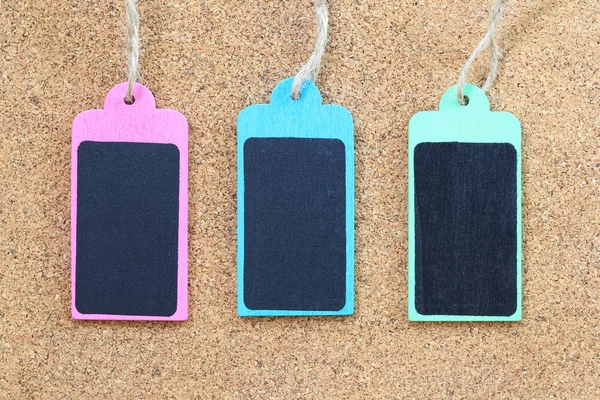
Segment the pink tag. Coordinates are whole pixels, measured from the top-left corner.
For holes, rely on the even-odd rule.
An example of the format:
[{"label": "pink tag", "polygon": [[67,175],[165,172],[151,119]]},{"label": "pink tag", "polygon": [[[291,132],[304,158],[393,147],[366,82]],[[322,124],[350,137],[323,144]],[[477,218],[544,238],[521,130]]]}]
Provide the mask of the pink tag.
[{"label": "pink tag", "polygon": [[128,105],[124,100],[128,83],[120,83],[107,94],[103,110],[88,110],[78,115],[73,123],[71,182],[71,209],[72,317],[76,319],[115,320],[186,320],[188,313],[187,272],[188,179],[188,126],[185,117],[177,111],[156,108],[154,97],[148,89],[136,83],[133,90],[134,104]]}]

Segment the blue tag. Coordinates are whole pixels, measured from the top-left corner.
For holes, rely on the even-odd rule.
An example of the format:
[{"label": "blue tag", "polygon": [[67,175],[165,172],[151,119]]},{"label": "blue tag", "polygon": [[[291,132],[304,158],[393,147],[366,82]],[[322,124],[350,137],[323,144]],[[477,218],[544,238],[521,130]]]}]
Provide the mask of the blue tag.
[{"label": "blue tag", "polygon": [[241,112],[238,119],[238,310],[239,316],[280,316],[351,315],[354,308],[354,157],[353,124],[351,115],[345,108],[335,105],[322,105],[321,94],[311,81],[303,85],[300,99],[294,100],[291,96],[292,77],[276,85],[269,104],[251,105]]}]

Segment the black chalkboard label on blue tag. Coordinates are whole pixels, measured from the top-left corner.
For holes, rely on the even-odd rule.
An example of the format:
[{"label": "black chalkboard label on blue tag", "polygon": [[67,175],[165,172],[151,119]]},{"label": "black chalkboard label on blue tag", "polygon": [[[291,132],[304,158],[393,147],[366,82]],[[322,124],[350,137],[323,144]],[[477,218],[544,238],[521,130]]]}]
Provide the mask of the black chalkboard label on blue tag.
[{"label": "black chalkboard label on blue tag", "polygon": [[276,87],[271,98],[271,104],[247,107],[240,115],[238,127],[238,311],[241,316],[294,315],[345,315],[353,313],[353,212],[354,208],[353,127],[350,114],[342,107],[321,105],[319,92],[310,81],[302,90],[302,97],[298,100],[290,99],[291,80],[286,80]]},{"label": "black chalkboard label on blue tag", "polygon": [[521,135],[519,121],[511,114],[503,112],[490,112],[487,98],[481,90],[469,84],[464,90],[470,101],[465,107],[456,100],[456,87],[450,89],[443,97],[438,112],[421,112],[413,117],[409,125],[409,319],[416,321],[516,321],[521,319]]}]

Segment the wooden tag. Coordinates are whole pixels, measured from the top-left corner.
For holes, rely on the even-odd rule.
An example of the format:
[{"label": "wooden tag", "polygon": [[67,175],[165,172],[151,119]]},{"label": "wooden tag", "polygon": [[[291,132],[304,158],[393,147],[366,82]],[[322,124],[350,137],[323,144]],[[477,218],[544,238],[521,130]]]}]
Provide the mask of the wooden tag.
[{"label": "wooden tag", "polygon": [[72,318],[77,319],[118,320],[187,320],[187,223],[188,201],[188,126],[185,117],[176,111],[156,109],[154,98],[149,90],[137,83],[133,89],[134,103],[128,106],[124,101],[128,83],[120,83],[107,94],[103,110],[89,110],[78,115],[73,122],[71,196]]},{"label": "wooden tag", "polygon": [[456,86],[447,91],[442,98],[437,112],[420,112],[411,119],[409,127],[409,319],[413,321],[517,321],[521,319],[521,127],[517,118],[508,112],[490,112],[488,100],[483,91],[472,85],[467,85],[464,92],[468,99],[468,105],[461,106],[456,97]]},{"label": "wooden tag", "polygon": [[254,105],[242,110],[238,120],[238,312],[240,316],[346,315],[354,313],[354,150],[352,117],[345,108],[333,105],[322,105],[319,91],[312,82],[305,82],[300,99],[294,101],[290,94],[293,79],[289,78],[277,85],[272,94],[270,104]]}]

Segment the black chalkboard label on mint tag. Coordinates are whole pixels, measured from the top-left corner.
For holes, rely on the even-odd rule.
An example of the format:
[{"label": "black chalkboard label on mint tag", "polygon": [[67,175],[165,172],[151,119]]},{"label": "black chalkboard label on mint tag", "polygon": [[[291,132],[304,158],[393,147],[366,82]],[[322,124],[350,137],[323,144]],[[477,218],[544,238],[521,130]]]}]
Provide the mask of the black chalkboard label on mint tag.
[{"label": "black chalkboard label on mint tag", "polygon": [[417,311],[424,315],[439,315],[510,316],[516,312],[517,268],[517,240],[516,171],[517,165],[515,148],[509,143],[450,143],[420,143],[414,151],[416,222],[415,278],[417,282],[415,304]]}]

